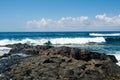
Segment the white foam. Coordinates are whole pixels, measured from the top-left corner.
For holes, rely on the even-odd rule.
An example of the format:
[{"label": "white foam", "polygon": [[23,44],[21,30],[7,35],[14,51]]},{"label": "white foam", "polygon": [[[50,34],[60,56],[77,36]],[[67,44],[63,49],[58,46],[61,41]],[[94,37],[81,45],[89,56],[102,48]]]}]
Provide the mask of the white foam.
[{"label": "white foam", "polygon": [[91,36],[120,36],[120,33],[115,33],[105,34],[93,33],[88,34]]},{"label": "white foam", "polygon": [[16,40],[12,39],[14,40],[4,39],[2,40],[0,40],[0,45],[3,45],[1,46],[9,44],[21,43],[21,41],[20,40]]},{"label": "white foam", "polygon": [[49,41],[53,44],[85,44],[90,42],[94,42],[98,43],[105,42],[105,39],[102,37],[95,37],[93,38],[57,38],[43,39],[44,38],[40,39],[32,39],[28,38],[20,40],[10,40],[8,39],[0,40],[0,45],[4,45],[11,44],[21,43],[24,44],[24,43],[36,45],[42,45],[47,42]]},{"label": "white foam", "polygon": [[20,53],[15,53],[17,54],[12,54],[13,56],[16,55],[24,57],[26,57],[31,56],[26,54]]},{"label": "white foam", "polygon": [[54,44],[85,44],[90,42],[94,42],[98,43],[105,42],[105,39],[102,37],[97,37],[93,38],[61,38],[57,39],[59,38],[49,40]]},{"label": "white foam", "polygon": [[8,54],[11,49],[12,48],[4,47],[0,47],[0,56],[5,55],[3,54]]},{"label": "white foam", "polygon": [[118,61],[118,63],[115,63],[120,66],[120,51],[118,51],[114,54],[110,54],[113,55],[114,55]]}]

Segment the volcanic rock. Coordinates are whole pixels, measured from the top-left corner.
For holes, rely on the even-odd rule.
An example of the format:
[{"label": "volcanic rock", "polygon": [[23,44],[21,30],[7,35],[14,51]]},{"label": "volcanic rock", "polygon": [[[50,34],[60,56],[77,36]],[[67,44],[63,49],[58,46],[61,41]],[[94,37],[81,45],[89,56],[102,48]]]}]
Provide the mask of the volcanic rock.
[{"label": "volcanic rock", "polygon": [[25,54],[38,55],[40,51],[41,52],[44,51],[48,49],[52,48],[52,46],[44,46],[40,45],[34,46],[25,44],[17,43],[19,44],[7,45],[5,46],[8,47],[12,48],[9,53],[10,54],[23,53]]},{"label": "volcanic rock", "polygon": [[3,74],[3,76],[0,76],[0,80],[40,80],[120,80],[120,67],[114,63],[118,62],[117,61],[115,57],[115,56],[103,54],[104,53],[91,52],[87,50],[83,50],[76,48],[64,47],[66,46],[61,47],[43,46],[30,46],[26,44],[16,44],[12,45],[7,45],[7,46],[12,48],[12,49],[9,54],[18,53],[22,52],[22,53],[34,55],[32,56],[19,61],[22,61],[8,68],[7,69]]},{"label": "volcanic rock", "polygon": [[120,78],[120,67],[113,63],[113,62],[105,60],[104,61],[92,59],[89,61],[75,60],[77,59],[72,58],[64,57],[60,55],[53,55],[45,56],[47,55],[43,55],[41,56],[28,58],[24,60],[19,64],[15,65],[10,68],[9,69],[5,74],[6,79],[19,80],[52,80],[119,80]]},{"label": "volcanic rock", "polygon": [[110,60],[115,63],[118,61],[116,60],[115,56],[102,54],[101,52],[101,54],[96,52],[92,52],[85,50],[77,49],[77,48],[63,47],[59,47],[57,48],[51,48],[46,50],[41,53],[41,52],[38,54],[43,55],[60,55],[65,56],[71,58],[73,58],[79,60],[83,60],[88,61],[92,59],[103,60]]}]

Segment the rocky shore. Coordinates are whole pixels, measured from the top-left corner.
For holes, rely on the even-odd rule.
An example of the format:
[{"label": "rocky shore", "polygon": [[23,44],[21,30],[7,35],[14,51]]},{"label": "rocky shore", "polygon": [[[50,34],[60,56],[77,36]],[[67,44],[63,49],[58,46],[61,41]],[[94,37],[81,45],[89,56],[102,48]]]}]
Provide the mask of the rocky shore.
[{"label": "rocky shore", "polygon": [[43,46],[32,46],[25,44],[16,44],[12,45],[5,45],[8,47],[12,48],[8,55],[5,56],[9,56],[12,54],[23,53],[32,56],[19,60],[19,62],[7,68],[4,72],[0,77],[0,80],[40,80],[120,80],[120,68],[117,64],[116,66],[117,61],[115,57],[111,55],[101,54],[103,53],[91,52],[86,50],[76,49],[78,48],[62,47]]}]

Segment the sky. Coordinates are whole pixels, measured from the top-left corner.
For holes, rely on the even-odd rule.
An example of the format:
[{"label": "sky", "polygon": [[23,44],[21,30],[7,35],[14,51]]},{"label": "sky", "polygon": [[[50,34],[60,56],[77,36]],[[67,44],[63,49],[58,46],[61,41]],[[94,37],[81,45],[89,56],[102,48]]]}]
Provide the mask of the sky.
[{"label": "sky", "polygon": [[11,32],[34,31],[76,31],[120,31],[120,0],[0,0],[0,32]]}]

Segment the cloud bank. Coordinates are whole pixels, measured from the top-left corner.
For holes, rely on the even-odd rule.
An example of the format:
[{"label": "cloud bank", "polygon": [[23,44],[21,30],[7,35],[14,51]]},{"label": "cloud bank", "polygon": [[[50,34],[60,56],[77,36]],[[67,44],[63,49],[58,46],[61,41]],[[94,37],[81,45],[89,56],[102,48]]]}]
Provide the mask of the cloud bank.
[{"label": "cloud bank", "polygon": [[27,24],[28,28],[34,29],[38,31],[87,31],[98,30],[96,31],[103,30],[120,30],[120,15],[114,16],[108,16],[105,14],[101,14],[103,15],[97,15],[93,18],[92,19],[87,16],[75,17],[63,17],[59,19],[55,20],[51,19],[47,19],[43,18],[40,20],[35,20],[27,21]]}]

